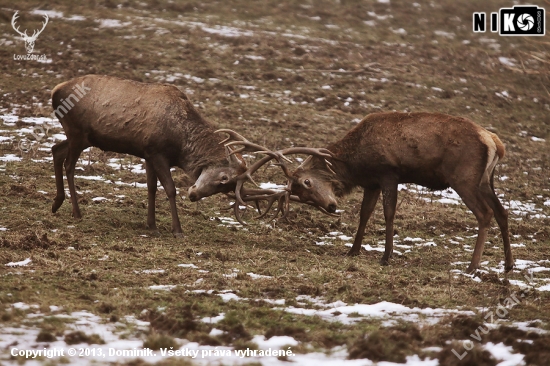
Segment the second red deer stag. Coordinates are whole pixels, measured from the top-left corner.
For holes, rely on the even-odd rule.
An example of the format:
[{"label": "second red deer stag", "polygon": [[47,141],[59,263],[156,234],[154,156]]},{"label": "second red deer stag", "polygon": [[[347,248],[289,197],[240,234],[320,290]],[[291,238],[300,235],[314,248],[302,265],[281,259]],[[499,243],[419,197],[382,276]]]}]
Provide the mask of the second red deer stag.
[{"label": "second red deer stag", "polygon": [[494,192],[493,177],[496,164],[504,156],[505,148],[498,136],[467,119],[436,113],[376,113],[368,115],[343,138],[327,147],[333,157],[312,156],[293,172],[283,169],[289,180],[290,198],[296,197],[302,202],[311,204],[332,213],[336,211],[337,198],[349,193],[355,187],[362,187],[364,191],[357,234],[348,255],[359,255],[367,222],[375,207],[378,197],[382,192],[384,217],[386,222],[385,251],[380,263],[387,264],[393,251],[394,220],[399,183],[415,183],[433,190],[454,189],[477,218],[479,230],[471,263],[467,271],[472,274],[480,267],[480,261],[491,220],[494,215],[501,231],[504,245],[505,271],[510,271],[514,265],[509,239],[508,214]]},{"label": "second red deer stag", "polygon": [[81,218],[74,179],[75,165],[82,151],[92,145],[106,151],[129,154],[145,159],[148,194],[148,211],[147,224],[149,228],[156,229],[155,214],[155,200],[158,178],[169,198],[172,220],[172,232],[177,236],[182,236],[182,231],[176,208],[176,189],[169,170],[173,166],[179,166],[198,182],[189,189],[188,196],[193,201],[218,193],[227,193],[234,190],[239,180],[246,179],[247,166],[238,154],[230,154],[231,150],[220,145],[221,136],[216,134],[213,126],[200,115],[186,95],[174,86],[142,83],[108,76],[87,75],[57,85],[52,92],[52,103],[55,114],[63,126],[67,139],[52,146],[57,193],[52,206],[54,214],[65,200],[63,180],[63,164],[65,168],[71,198],[73,218]]}]

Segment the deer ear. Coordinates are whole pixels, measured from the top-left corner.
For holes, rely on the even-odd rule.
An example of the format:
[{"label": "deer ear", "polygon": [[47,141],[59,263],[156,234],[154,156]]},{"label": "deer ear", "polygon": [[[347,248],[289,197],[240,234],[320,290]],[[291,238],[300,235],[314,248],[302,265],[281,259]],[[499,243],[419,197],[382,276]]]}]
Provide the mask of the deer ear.
[{"label": "deer ear", "polygon": [[230,164],[230,166],[245,167],[247,166],[245,161],[234,153],[231,152],[233,152],[230,147],[226,146],[226,152],[227,158]]}]

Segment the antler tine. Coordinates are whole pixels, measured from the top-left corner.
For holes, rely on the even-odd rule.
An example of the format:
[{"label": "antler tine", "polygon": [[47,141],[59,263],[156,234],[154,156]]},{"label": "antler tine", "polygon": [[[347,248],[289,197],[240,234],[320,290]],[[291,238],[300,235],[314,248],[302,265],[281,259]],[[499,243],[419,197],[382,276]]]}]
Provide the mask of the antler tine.
[{"label": "antler tine", "polygon": [[251,142],[249,141],[230,141],[232,142],[225,143],[224,146],[242,145],[244,147],[241,151],[258,152],[268,154],[274,154],[274,153],[262,146]]},{"label": "antler tine", "polygon": [[25,29],[25,31],[24,33],[19,30],[19,26],[16,27],[16,21],[19,17],[18,15],[18,11],[16,11],[13,16],[12,18],[12,22],[11,23],[13,28],[16,32],[22,36],[28,37],[28,36]]},{"label": "antler tine", "polygon": [[292,161],[286,157],[279,151],[272,151],[260,145],[253,143],[249,141],[232,141],[223,145],[227,147],[235,145],[242,145],[243,147],[235,150],[231,153],[246,151],[256,153],[269,155],[273,159],[277,159],[279,162],[281,158],[282,159],[292,164]]},{"label": "antler tine", "polygon": [[248,140],[244,137],[238,133],[232,130],[228,129],[219,129],[214,132],[216,133],[226,133],[230,136],[228,137],[219,143],[220,144],[224,144],[228,141],[232,139],[238,141],[244,141],[248,142]]},{"label": "antler tine", "polygon": [[43,22],[43,25],[41,30],[35,30],[33,31],[33,35],[29,38],[35,39],[40,35],[45,28],[48,23],[49,18],[47,14],[44,14],[43,16],[45,20],[45,22]]},{"label": "antler tine", "polygon": [[248,224],[242,220],[241,213],[239,208],[239,204],[240,203],[236,202],[233,204],[234,212],[235,216],[238,222],[245,226]]},{"label": "antler tine", "polygon": [[290,171],[286,165],[287,164],[281,163],[276,163],[273,165],[279,166],[281,167],[285,176],[289,179],[291,179],[292,175],[291,175]]},{"label": "antler tine", "polygon": [[[275,194],[268,198],[266,198],[268,202],[268,205],[264,213],[259,216],[258,216],[254,219],[261,219],[265,217],[268,213],[275,202],[276,201],[280,200],[282,198],[277,194]],[[278,213],[277,213],[274,218],[276,217]]]},{"label": "antler tine", "polygon": [[318,148],[296,147],[291,147],[293,148],[288,148],[280,151],[280,153],[284,155],[293,154],[305,154],[323,157],[326,158],[333,158],[334,154],[329,150],[324,148]]},{"label": "antler tine", "polygon": [[325,157],[324,161],[327,169],[328,170],[334,175],[336,175],[336,173],[332,168],[332,163],[330,163]]},{"label": "antler tine", "polygon": [[[334,154],[327,149],[321,148],[294,147],[276,151],[273,151],[262,146],[251,142],[243,136],[232,130],[228,129],[218,129],[215,133],[225,133],[229,136],[219,143],[223,145],[230,150],[229,155],[244,151],[256,153],[262,153],[267,155],[252,165],[243,173],[236,178],[235,199],[236,201],[233,208],[237,219],[241,224],[246,225],[241,216],[239,205],[246,205],[245,201],[254,201],[258,212],[261,215],[256,218],[264,218],[277,200],[278,206],[274,219],[281,213],[283,218],[287,218],[290,210],[289,208],[291,200],[301,202],[299,198],[290,194],[291,174],[285,162],[292,163],[285,155],[292,154],[305,154],[310,155],[302,165],[311,159],[312,155],[324,158],[325,163],[329,171],[334,174],[331,164],[326,158],[334,158]],[[278,160],[276,165],[281,167],[285,175],[288,179],[288,183],[285,191],[256,190],[252,191],[243,188],[245,182],[250,181],[257,185],[251,177],[261,166],[274,159]],[[262,214],[259,205],[259,200],[267,200],[268,204],[267,208]],[[329,213],[321,207],[310,202],[305,202],[317,208],[327,215],[335,216]],[[234,150],[230,148],[237,145],[242,146]]]},{"label": "antler tine", "polygon": [[238,179],[236,185],[235,193],[236,199],[236,203],[239,204],[246,205],[241,196],[241,190],[244,184],[245,180],[246,179]]},{"label": "antler tine", "polygon": [[309,156],[299,165],[297,169],[301,169],[302,168],[311,160],[312,160],[313,156],[311,155]]},{"label": "antler tine", "polygon": [[[290,197],[291,187],[292,181],[289,179],[287,184],[286,191],[287,194],[284,197],[284,213],[280,219],[284,219],[288,221],[288,215],[290,211],[289,204],[290,206]],[[278,210],[283,210],[283,202],[281,201],[280,200],[279,205],[280,209]]]}]

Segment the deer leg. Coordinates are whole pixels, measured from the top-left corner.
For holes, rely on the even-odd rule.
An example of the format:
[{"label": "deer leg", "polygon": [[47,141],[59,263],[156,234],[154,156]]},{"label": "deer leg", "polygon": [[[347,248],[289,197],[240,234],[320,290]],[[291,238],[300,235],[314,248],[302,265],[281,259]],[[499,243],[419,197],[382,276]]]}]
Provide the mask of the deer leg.
[{"label": "deer leg", "polygon": [[393,252],[393,239],[394,231],[393,226],[396,209],[397,201],[397,182],[390,182],[382,185],[383,204],[384,214],[386,225],[385,251],[380,263],[383,265],[389,265],[389,259]]},{"label": "deer leg", "polygon": [[78,146],[69,142],[68,145],[68,150],[67,157],[65,161],[65,168],[69,189],[71,197],[72,209],[72,216],[77,219],[81,219],[81,213],[78,204],[78,199],[75,186],[74,179],[74,175],[76,163],[83,149],[81,146]]},{"label": "deer leg", "polygon": [[148,159],[149,167],[154,167],[154,171],[165,191],[168,197],[170,204],[172,220],[172,232],[175,237],[183,237],[183,234],[177,211],[176,200],[176,189],[171,175],[169,163],[162,157],[155,156]]},{"label": "deer leg", "polygon": [[476,272],[480,267],[481,256],[483,251],[490,223],[493,213],[491,209],[485,200],[480,190],[477,186],[469,185],[471,186],[465,188],[453,187],[461,197],[466,205],[473,213],[478,221],[478,234],[471,262],[467,270],[467,273],[472,274]]},{"label": "deer leg", "polygon": [[68,150],[68,142],[69,141],[65,140],[56,144],[52,147],[52,151],[54,167],[56,186],[57,191],[56,196],[52,205],[52,213],[55,213],[63,203],[66,197],[65,195],[63,179],[63,164],[67,156]]},{"label": "deer leg", "polygon": [[155,203],[157,188],[157,177],[154,169],[152,165],[147,160],[146,162],[147,187],[148,191],[148,206],[147,225],[148,229],[153,230],[157,230],[156,224],[155,211]]},{"label": "deer leg", "polygon": [[361,249],[362,241],[364,236],[366,225],[376,205],[380,192],[380,190],[370,190],[365,188],[361,207],[360,216],[360,220],[358,230],[352,247],[347,254],[349,256],[354,256],[359,254]]},{"label": "deer leg", "polygon": [[482,184],[480,188],[482,194],[486,202],[492,210],[501,231],[504,246],[505,262],[505,272],[508,272],[512,270],[514,266],[513,256],[511,251],[508,226],[508,213],[499,200],[494,191],[492,183],[492,176],[491,178],[491,184]]}]

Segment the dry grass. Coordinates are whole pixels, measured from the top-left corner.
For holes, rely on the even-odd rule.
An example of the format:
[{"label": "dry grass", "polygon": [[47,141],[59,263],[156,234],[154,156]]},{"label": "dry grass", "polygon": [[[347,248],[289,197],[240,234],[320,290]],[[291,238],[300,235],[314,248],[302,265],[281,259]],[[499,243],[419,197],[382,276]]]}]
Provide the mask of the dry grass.
[{"label": "dry grass", "polygon": [[[497,11],[498,1],[460,4],[450,1],[422,2],[420,11],[407,2],[392,2],[390,6],[374,2],[343,1],[338,5],[324,0],[311,6],[295,1],[256,4],[239,0],[216,2],[181,2],[93,1],[84,5],[58,0],[45,5],[23,0],[17,3],[22,22],[39,22],[25,13],[39,6],[87,17],[83,22],[52,19],[37,42],[37,52],[47,54],[53,61],[48,64],[12,60],[12,54],[25,52],[10,26],[13,4],[0,1],[0,34],[15,45],[0,48],[0,106],[9,110],[18,105],[18,116],[49,116],[49,92],[57,83],[79,75],[97,73],[153,82],[177,72],[205,79],[199,83],[182,76],[172,82],[188,92],[203,114],[219,126],[233,128],[252,140],[274,148],[302,145],[321,147],[339,137],[354,125],[352,121],[377,110],[436,111],[464,116],[495,130],[507,146],[507,156],[497,169],[496,187],[506,200],[532,201],[549,216],[550,209],[541,203],[550,198],[548,174],[550,128],[548,82],[548,44],[528,39],[471,33],[472,11]],[[18,270],[1,266],[0,301],[5,307],[16,302],[38,305],[41,310],[55,304],[69,311],[85,309],[114,321],[130,314],[151,322],[151,334],[142,334],[143,340],[157,347],[182,337],[202,344],[247,347],[252,335],[289,335],[300,341],[299,353],[347,345],[351,358],[401,361],[410,354],[438,357],[444,365],[453,357],[446,341],[467,338],[482,319],[466,324],[462,335],[458,321],[449,318],[436,325],[419,328],[408,323],[381,329],[377,318],[349,325],[287,313],[260,299],[285,299],[287,305],[295,305],[298,293],[365,305],[385,300],[413,307],[480,308],[493,309],[518,288],[495,276],[484,276],[481,283],[450,275],[452,261],[469,261],[471,254],[445,240],[461,235],[472,246],[477,222],[465,207],[426,202],[411,193],[401,192],[396,226],[400,237],[434,238],[439,246],[422,248],[393,258],[388,268],[377,264],[381,253],[368,251],[355,258],[344,257],[346,249],[338,239],[335,246],[315,246],[314,241],[334,230],[354,237],[361,197],[359,191],[341,201],[342,219],[333,220],[303,207],[295,207],[291,222],[266,222],[247,227],[247,231],[218,225],[228,199],[214,196],[196,204],[179,199],[178,206],[186,237],[180,240],[171,237],[168,204],[161,190],[156,204],[160,237],[145,230],[146,189],[77,179],[78,191],[93,191],[81,195],[82,221],[72,220],[68,200],[56,215],[49,213],[55,190],[52,164],[31,161],[51,155],[46,150],[18,151],[16,141],[0,144],[0,157],[10,152],[24,157],[21,162],[10,162],[0,174],[0,225],[10,229],[0,233],[0,260],[2,264],[30,257],[33,265]],[[516,258],[535,260],[549,259],[550,219],[527,219],[510,221],[512,235],[520,235],[527,247],[513,249]],[[509,321],[543,320],[541,327],[549,329],[548,292],[530,292],[507,315]],[[95,150],[82,156],[84,175],[99,175],[128,182],[145,182],[144,177],[104,164],[114,155]],[[513,349],[528,355],[529,364],[545,364],[549,355],[535,351],[539,344],[547,348],[548,336],[542,336],[532,345],[508,340]],[[494,267],[504,258],[498,229],[492,228],[483,258]],[[249,30],[252,34],[231,38],[188,25],[194,20],[214,28],[219,24]],[[382,241],[383,216],[379,206],[368,226],[364,244]],[[40,323],[45,338],[68,336],[62,322]],[[225,331],[224,336],[209,336],[212,326],[197,320],[224,312],[227,317],[215,327]],[[3,312],[1,327],[24,323],[25,312]],[[93,19],[118,19],[132,24],[118,28],[100,28]],[[478,345],[468,362],[495,364]],[[248,301],[224,302],[216,293],[229,289]],[[482,340],[496,343],[509,339],[507,332],[492,332]],[[259,180],[282,181],[275,169],[260,172]],[[376,19],[366,12],[394,16],[369,27],[363,21]],[[499,62],[499,57],[517,58],[518,68],[511,70]],[[184,196],[186,180],[182,171],[173,174]],[[405,342],[398,352],[382,340],[391,338]],[[171,291],[150,290],[152,285],[179,285]],[[421,351],[428,346],[444,347],[440,354]],[[455,33],[451,38],[432,33],[439,29]],[[195,265],[208,273],[177,266],[182,263]],[[250,272],[273,278],[253,280],[246,274]],[[213,294],[194,294],[186,290],[215,290]],[[494,39],[499,47],[490,48],[482,38]],[[523,279],[524,271],[511,274],[508,279]],[[93,202],[95,196],[109,197],[109,202]],[[391,29],[405,28],[407,35],[395,34]],[[165,269],[163,273],[142,273],[152,269]],[[513,334],[512,339],[525,338],[527,334]],[[495,95],[507,90],[509,98]],[[533,135],[547,142],[531,141]],[[127,196],[117,201],[113,195]]]}]

